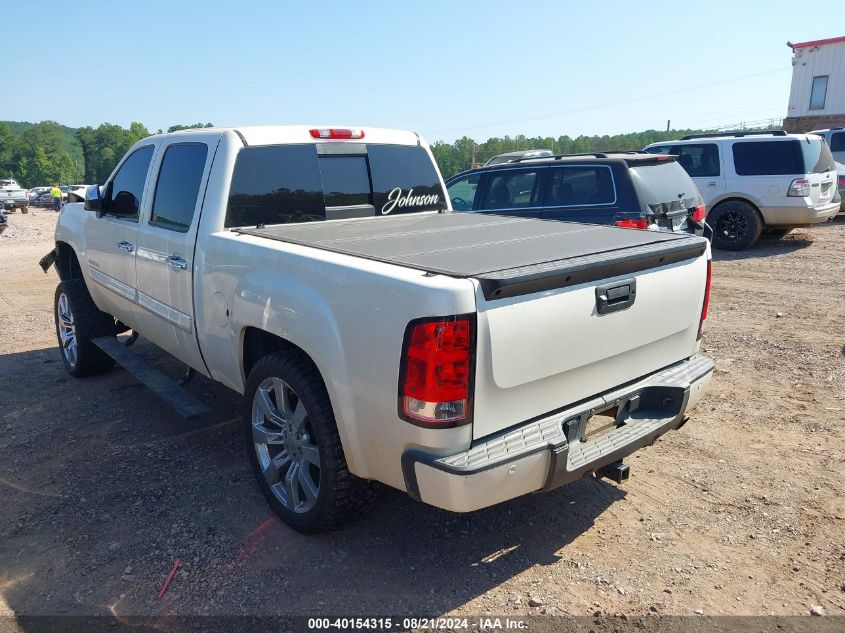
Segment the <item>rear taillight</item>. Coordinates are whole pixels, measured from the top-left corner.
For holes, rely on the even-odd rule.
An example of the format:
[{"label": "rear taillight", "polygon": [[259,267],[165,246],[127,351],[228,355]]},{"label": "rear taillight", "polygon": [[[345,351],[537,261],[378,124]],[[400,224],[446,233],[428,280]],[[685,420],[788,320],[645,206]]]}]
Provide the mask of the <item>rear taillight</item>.
[{"label": "rear taillight", "polygon": [[626,228],[640,229],[644,230],[648,228],[648,221],[644,218],[639,219],[629,220],[616,220],[615,225],[619,227]]},{"label": "rear taillight", "polygon": [[471,421],[471,385],[474,368],[474,315],[417,320],[410,323],[406,331],[401,362],[399,393],[399,414],[402,419],[421,426],[436,428],[447,428],[466,424]]},{"label": "rear taillight", "polygon": [[699,340],[702,336],[704,323],[707,317],[711,289],[712,267],[712,261],[708,259],[707,265],[705,292],[699,327],[697,337]]},{"label": "rear taillight", "polygon": [[311,137],[319,139],[331,139],[335,140],[350,139],[360,139],[364,138],[364,130],[360,129],[336,128],[320,128],[318,129],[311,129],[309,130]]},{"label": "rear taillight", "polygon": [[704,221],[706,216],[706,208],[704,204],[700,204],[693,209],[690,213],[691,220],[697,223],[700,223]]},{"label": "rear taillight", "polygon": [[838,183],[839,187],[845,187],[845,176],[841,175],[839,176],[838,177]]},{"label": "rear taillight", "polygon": [[799,178],[792,181],[789,188],[787,195],[791,197],[806,197],[810,195],[810,181],[804,178]]}]

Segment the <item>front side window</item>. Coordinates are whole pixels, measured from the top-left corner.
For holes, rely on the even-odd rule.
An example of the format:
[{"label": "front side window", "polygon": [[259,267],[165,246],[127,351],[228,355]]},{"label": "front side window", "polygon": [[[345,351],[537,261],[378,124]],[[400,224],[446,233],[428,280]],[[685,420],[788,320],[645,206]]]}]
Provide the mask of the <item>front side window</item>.
[{"label": "front side window", "polygon": [[473,209],[478,186],[480,179],[480,174],[476,173],[465,176],[455,181],[447,187],[452,206],[455,211],[470,211]]},{"label": "front side window", "polygon": [[138,149],[129,156],[123,163],[109,186],[110,191],[108,207],[107,211],[124,217],[137,219],[147,175],[153,154],[154,146],[146,146]]},{"label": "front side window", "polygon": [[802,150],[798,140],[751,142],[735,142],[732,147],[735,170],[738,175],[795,175],[804,173]]},{"label": "front side window", "polygon": [[604,165],[588,166],[572,166],[554,167],[551,172],[543,205],[547,207],[564,206],[588,206],[614,203],[616,199],[615,188],[610,168]]},{"label": "front side window", "polygon": [[159,172],[154,198],[150,223],[169,229],[185,232],[191,225],[197,204],[203,174],[207,157],[207,145],[203,143],[185,143],[172,145],[165,152]]},{"label": "front side window", "polygon": [[267,225],[325,219],[325,213],[321,177],[317,159],[316,147],[312,144],[297,145],[261,146],[244,148],[239,153],[232,178],[225,227]]},{"label": "front side window", "polygon": [[648,153],[662,155],[666,155],[671,153],[672,147],[671,145],[660,145],[646,148],[644,151]]},{"label": "front side window", "polygon": [[693,177],[715,177],[720,175],[718,149],[716,145],[711,143],[703,144],[691,144],[679,145],[675,147],[676,151],[670,152],[678,155],[678,161],[688,174]]},{"label": "front side window", "polygon": [[810,104],[809,109],[824,109],[825,105],[828,80],[828,76],[817,76],[813,77],[810,99]]},{"label": "front side window", "polygon": [[481,208],[487,210],[499,210],[530,207],[537,205],[537,186],[539,179],[539,170],[507,170],[505,171],[491,173],[489,186]]}]

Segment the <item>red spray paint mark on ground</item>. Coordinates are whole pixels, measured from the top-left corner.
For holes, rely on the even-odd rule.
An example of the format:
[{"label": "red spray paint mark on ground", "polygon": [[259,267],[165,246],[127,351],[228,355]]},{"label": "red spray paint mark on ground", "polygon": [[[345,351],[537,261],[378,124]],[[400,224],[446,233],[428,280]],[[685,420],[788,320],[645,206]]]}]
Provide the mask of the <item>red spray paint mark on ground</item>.
[{"label": "red spray paint mark on ground", "polygon": [[181,563],[181,559],[176,558],[173,566],[170,572],[166,578],[158,594],[158,599],[161,599],[166,593],[171,583],[174,578],[179,567]]},{"label": "red spray paint mark on ground", "polygon": [[245,561],[262,546],[264,541],[263,533],[267,528],[279,522],[277,517],[271,517],[263,522],[255,528],[246,536],[242,545],[229,565],[237,566]]}]

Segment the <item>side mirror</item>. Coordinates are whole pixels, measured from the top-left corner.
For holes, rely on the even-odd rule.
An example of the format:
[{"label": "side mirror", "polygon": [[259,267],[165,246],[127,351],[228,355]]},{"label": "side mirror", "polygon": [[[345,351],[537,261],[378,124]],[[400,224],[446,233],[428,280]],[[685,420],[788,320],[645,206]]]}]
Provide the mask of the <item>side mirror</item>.
[{"label": "side mirror", "polygon": [[87,188],[85,194],[84,206],[85,210],[94,211],[98,213],[102,211],[102,199],[100,196],[100,190],[98,185],[92,185]]}]

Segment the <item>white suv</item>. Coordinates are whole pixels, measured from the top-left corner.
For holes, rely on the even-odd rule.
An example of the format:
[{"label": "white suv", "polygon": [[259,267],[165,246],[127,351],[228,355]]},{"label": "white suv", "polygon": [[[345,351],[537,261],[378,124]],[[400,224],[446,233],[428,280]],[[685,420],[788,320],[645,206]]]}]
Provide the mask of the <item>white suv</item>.
[{"label": "white suv", "polygon": [[791,134],[779,130],[775,131],[693,135],[679,140],[651,144],[644,149],[650,153],[675,155],[697,185],[708,209],[707,221],[714,231],[713,243],[716,248],[739,250],[749,247],[758,239],[762,231],[785,234],[793,228],[824,222],[837,214],[840,204],[837,195],[837,175],[834,161],[828,146],[815,134]]}]

